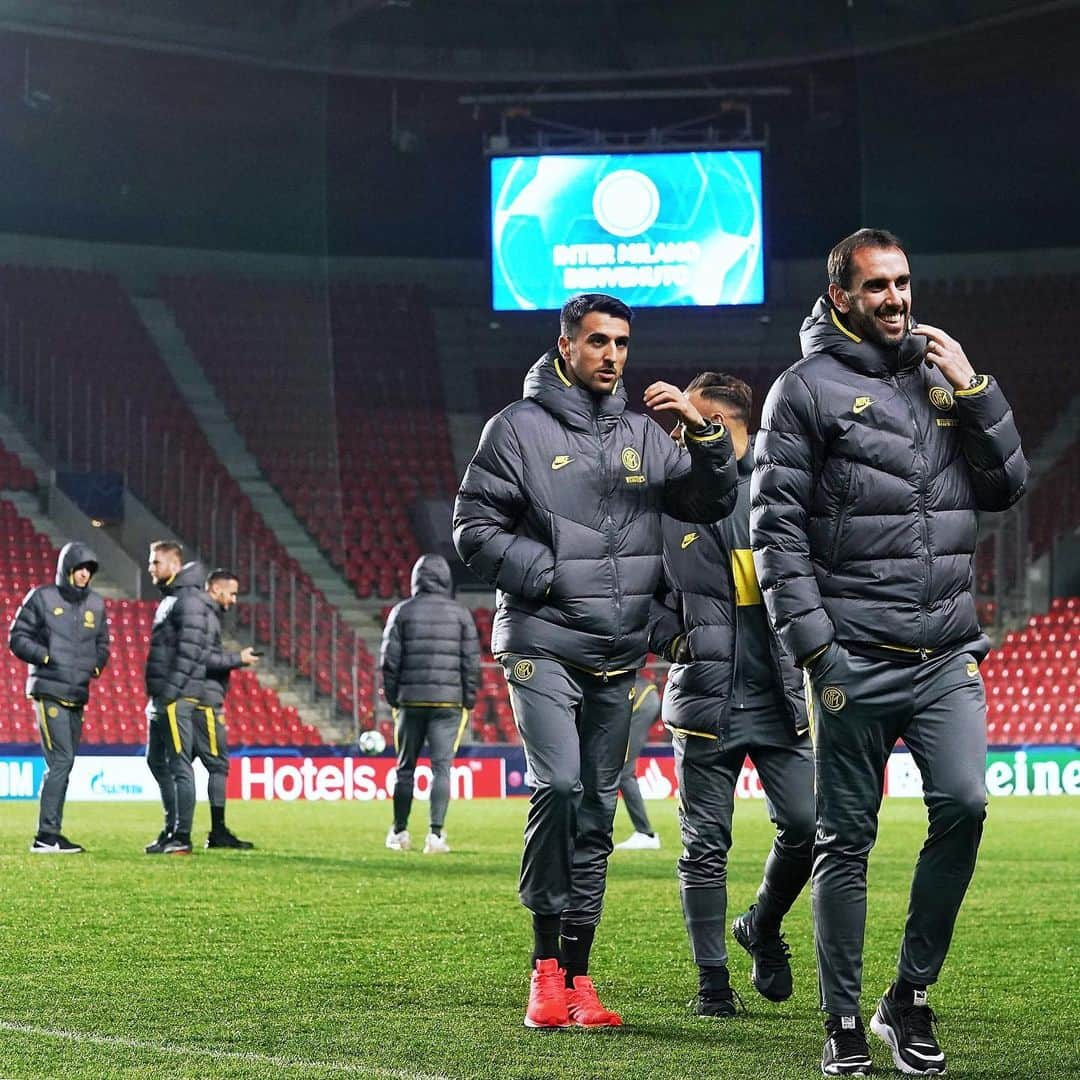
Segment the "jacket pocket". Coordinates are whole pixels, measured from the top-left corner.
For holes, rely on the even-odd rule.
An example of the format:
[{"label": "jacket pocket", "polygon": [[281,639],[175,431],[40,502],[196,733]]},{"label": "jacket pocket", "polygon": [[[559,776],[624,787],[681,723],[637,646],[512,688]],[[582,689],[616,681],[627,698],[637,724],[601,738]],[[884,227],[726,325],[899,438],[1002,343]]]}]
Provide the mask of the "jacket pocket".
[{"label": "jacket pocket", "polygon": [[848,459],[841,490],[835,529],[830,547],[829,565],[829,574],[834,573],[837,565],[837,561],[849,504],[851,484],[854,465],[853,459]]}]

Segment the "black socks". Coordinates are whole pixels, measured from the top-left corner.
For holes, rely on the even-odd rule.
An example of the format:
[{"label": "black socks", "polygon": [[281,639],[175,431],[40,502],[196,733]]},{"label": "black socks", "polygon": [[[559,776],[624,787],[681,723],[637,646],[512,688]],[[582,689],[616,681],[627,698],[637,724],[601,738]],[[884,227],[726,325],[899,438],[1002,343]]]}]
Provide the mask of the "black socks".
[{"label": "black socks", "polygon": [[561,915],[541,915],[533,913],[534,947],[532,957],[532,967],[535,971],[536,962],[541,959],[559,958],[559,938],[561,922]]},{"label": "black socks", "polygon": [[705,998],[714,997],[721,992],[729,990],[729,972],[726,966],[699,967],[699,986],[700,994]]},{"label": "black socks", "polygon": [[596,931],[596,925],[563,923],[561,927],[561,953],[562,965],[566,973],[566,987],[573,989],[573,977],[587,975],[590,954]]},{"label": "black socks", "polygon": [[225,807],[210,805],[211,831],[219,833],[225,831]]}]

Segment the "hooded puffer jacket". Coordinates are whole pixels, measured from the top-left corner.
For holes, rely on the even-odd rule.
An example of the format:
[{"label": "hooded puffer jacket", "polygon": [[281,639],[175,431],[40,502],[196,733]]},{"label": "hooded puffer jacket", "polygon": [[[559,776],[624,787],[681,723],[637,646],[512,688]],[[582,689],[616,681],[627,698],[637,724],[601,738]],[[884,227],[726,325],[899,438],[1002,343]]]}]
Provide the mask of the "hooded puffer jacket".
[{"label": "hooded puffer jacket", "polygon": [[452,599],[452,579],[449,564],[442,556],[430,554],[419,557],[412,570],[411,597],[391,609],[384,631],[380,654],[380,664],[385,695],[390,706],[461,706],[470,710],[475,703],[480,673],[480,652],[477,632],[471,613]]},{"label": "hooded puffer jacket", "polygon": [[662,514],[710,523],[731,512],[736,498],[736,469],[728,432],[711,426],[687,439],[689,453],[678,448],[655,421],[626,409],[627,398],[621,380],[613,394],[595,395],[569,381],[557,352],[548,352],[535,363],[525,379],[524,398],[489,420],[459,490],[454,513],[454,538],[458,552],[472,570],[499,589],[492,639],[493,653],[546,656],[600,675],[640,668],[646,654],[649,605],[661,574]]},{"label": "hooded puffer jacket", "polygon": [[739,463],[738,503],[733,514],[714,525],[697,525],[664,518],[664,553],[665,603],[655,600],[650,626],[650,648],[674,661],[663,699],[663,721],[672,730],[724,737],[731,709],[737,666],[748,648],[768,648],[777,711],[788,719],[794,732],[803,732],[807,727],[802,675],[762,619],[758,623],[768,635],[767,643],[739,639],[737,602],[762,604],[750,556],[749,537],[750,483],[754,462],[753,440]]},{"label": "hooded puffer jacket", "polygon": [[209,612],[203,594],[206,572],[199,562],[189,562],[171,579],[160,587],[163,597],[155,612],[145,673],[147,693],[156,707],[162,708],[182,698],[199,702],[203,694],[207,658],[210,648]]},{"label": "hooded puffer jacket", "polygon": [[73,541],[64,546],[58,557],[55,584],[31,589],[18,610],[9,630],[9,647],[16,657],[31,665],[25,693],[34,698],[48,698],[74,706],[84,706],[89,698],[89,682],[103,671],[108,661],[110,640],[104,600],[88,585],[80,589],[72,581],[74,570],[85,565],[95,574],[99,566],[94,552],[84,543]]},{"label": "hooded puffer jacket", "polygon": [[777,380],[765,401],[752,489],[751,536],[758,576],[772,622],[788,650],[801,664],[835,640],[852,651],[914,663],[942,650],[964,648],[982,659],[989,646],[977,620],[972,590],[978,511],[1002,511],[1020,498],[1029,472],[1011,410],[996,381],[983,375],[971,389],[954,390],[941,373],[923,362],[925,338],[909,334],[893,349],[857,337],[848,330],[826,298],[820,298],[801,330],[803,357]]}]

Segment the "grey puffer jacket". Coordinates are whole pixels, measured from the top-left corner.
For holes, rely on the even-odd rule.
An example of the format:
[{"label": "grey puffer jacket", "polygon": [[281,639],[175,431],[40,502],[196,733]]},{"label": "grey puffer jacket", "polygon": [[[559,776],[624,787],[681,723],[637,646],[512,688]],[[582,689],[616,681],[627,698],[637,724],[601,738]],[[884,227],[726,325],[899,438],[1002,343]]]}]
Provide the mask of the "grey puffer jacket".
[{"label": "grey puffer jacket", "polygon": [[197,702],[202,699],[207,660],[210,644],[209,613],[203,594],[207,570],[197,562],[189,562],[168,582],[160,587],[163,597],[155,612],[145,672],[147,693],[156,707],[163,707],[184,697]]},{"label": "grey puffer jacket", "polygon": [[58,555],[55,584],[32,589],[24,599],[10,626],[9,646],[15,657],[31,665],[25,691],[31,697],[52,699],[75,706],[85,705],[89,699],[89,682],[104,670],[110,655],[110,638],[104,600],[89,586],[78,588],[71,577],[78,567],[87,566],[96,574],[98,565],[95,553],[84,543],[75,540],[65,545]]},{"label": "grey puffer jacket", "polygon": [[222,711],[228,691],[231,673],[244,666],[239,653],[227,651],[223,648],[221,618],[224,613],[221,607],[205,590],[201,595],[207,609],[207,624],[208,648],[205,664],[205,678],[199,704],[213,709],[217,712]]},{"label": "grey puffer jacket", "polygon": [[[664,518],[664,597],[655,599],[650,624],[650,645],[653,651],[673,661],[663,701],[663,722],[675,731],[722,737],[728,724],[737,669],[749,648],[766,648],[775,689],[775,705],[780,715],[787,717],[795,733],[808,729],[801,673],[770,630],[767,643],[739,639],[737,603],[762,603],[750,558],[749,535],[750,485],[754,461],[754,439],[739,463],[738,503],[733,514],[714,525],[698,525]],[[758,624],[768,629],[763,619]]]},{"label": "grey puffer jacket", "polygon": [[728,432],[710,426],[696,437],[688,436],[689,453],[678,448],[654,420],[626,410],[627,396],[621,382],[612,394],[594,395],[567,379],[557,353],[549,351],[534,364],[525,379],[524,397],[489,420],[459,490],[454,513],[454,538],[459,555],[473,571],[499,589],[492,638],[493,653],[546,656],[600,675],[640,668],[646,654],[649,605],[661,574],[662,514],[711,523],[731,512],[736,499],[736,469]]},{"label": "grey puffer jacket", "polygon": [[399,603],[391,610],[384,631],[380,653],[380,665],[386,699],[391,706],[459,706],[470,709],[474,706],[479,683],[480,653],[477,631],[471,613],[452,599],[452,578],[449,564],[441,555],[428,554],[420,557],[412,567],[411,598]]},{"label": "grey puffer jacket", "polygon": [[802,664],[834,640],[855,652],[913,663],[939,651],[963,647],[982,659],[989,646],[977,620],[972,589],[978,511],[1003,511],[1022,496],[1028,470],[1010,408],[995,379],[983,376],[974,388],[955,391],[939,371],[922,362],[926,339],[908,334],[897,348],[887,348],[851,335],[825,297],[802,325],[803,358],[777,380],[765,401],[752,488],[751,538],[757,572],[771,620],[789,652]]}]

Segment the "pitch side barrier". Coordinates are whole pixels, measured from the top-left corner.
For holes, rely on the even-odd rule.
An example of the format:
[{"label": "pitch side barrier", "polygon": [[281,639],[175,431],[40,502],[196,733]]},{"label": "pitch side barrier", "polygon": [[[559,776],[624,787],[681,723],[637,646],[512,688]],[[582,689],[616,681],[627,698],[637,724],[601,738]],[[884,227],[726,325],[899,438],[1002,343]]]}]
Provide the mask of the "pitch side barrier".
[{"label": "pitch side barrier", "polygon": [[[228,783],[229,799],[293,801],[379,801],[392,797],[397,766],[392,754],[360,755],[339,748],[283,747],[233,753]],[[1080,746],[996,747],[987,754],[986,784],[989,795],[1027,797],[1080,794]],[[79,755],[71,774],[67,801],[159,801],[159,793],[141,752],[120,752],[116,748],[94,747]],[[531,789],[522,747],[484,746],[462,747],[451,769],[451,796],[458,800],[528,796]],[[37,799],[45,769],[44,759],[27,746],[0,746],[0,800]],[[638,762],[637,773],[643,796],[651,800],[672,798],[678,793],[671,746],[646,747]],[[909,753],[901,749],[893,753],[886,770],[885,793],[893,797],[922,797],[921,779]],[[756,770],[747,759],[740,774],[735,796],[745,799],[765,798]],[[415,794],[422,802],[430,796],[432,775],[429,760],[421,758],[415,773]],[[199,761],[194,762],[199,795],[205,797],[206,773]]]}]

